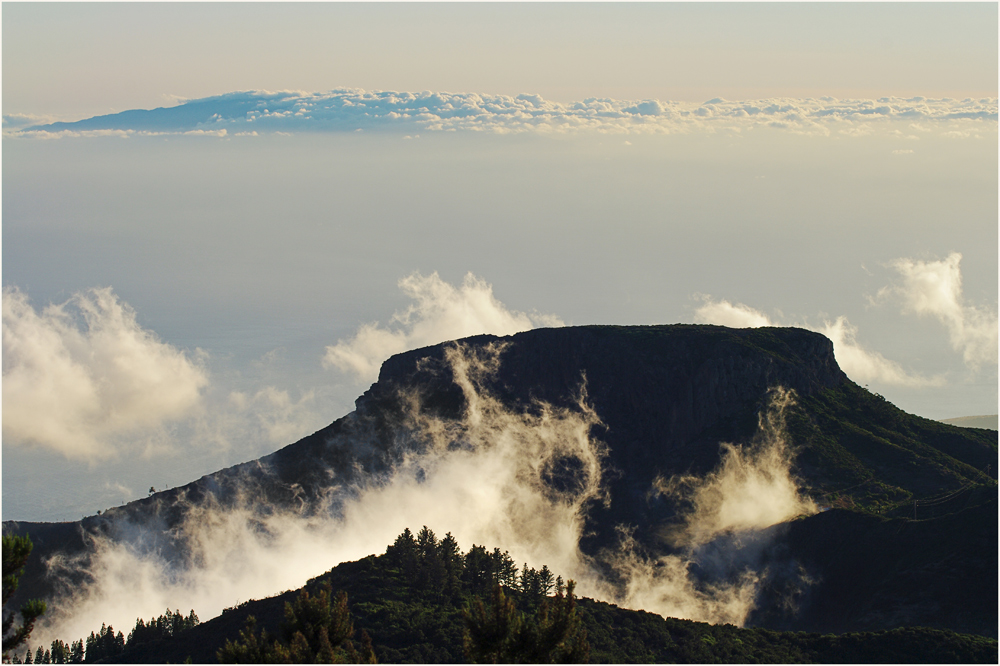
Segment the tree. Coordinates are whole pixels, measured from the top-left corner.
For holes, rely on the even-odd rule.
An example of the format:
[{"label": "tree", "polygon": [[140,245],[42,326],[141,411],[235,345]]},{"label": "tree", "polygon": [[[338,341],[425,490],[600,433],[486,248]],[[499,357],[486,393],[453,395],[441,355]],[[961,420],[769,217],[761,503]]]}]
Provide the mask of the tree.
[{"label": "tree", "polygon": [[483,546],[473,545],[465,556],[463,576],[473,594],[487,594],[492,588],[492,579],[493,561],[489,554]]},{"label": "tree", "polygon": [[575,581],[571,580],[566,583],[565,596],[561,590],[556,593],[555,597],[544,599],[538,611],[536,622],[530,625],[533,629],[531,641],[524,641],[532,647],[528,655],[526,661],[533,663],[586,663],[589,658],[590,648],[586,633],[581,620],[575,609]]},{"label": "tree", "polygon": [[[72,643],[71,650],[71,663],[83,663],[85,659],[85,651],[83,639],[80,639]],[[120,632],[118,636],[122,636]]]},{"label": "tree", "polygon": [[266,656],[269,647],[270,639],[268,632],[263,629],[259,636],[256,631],[256,618],[251,615],[247,618],[245,628],[239,632],[239,639],[235,642],[227,639],[223,647],[217,651],[217,660],[221,663],[268,663]]},{"label": "tree", "polygon": [[565,596],[560,588],[554,598],[544,598],[534,616],[526,619],[518,611],[499,585],[494,587],[489,608],[477,597],[465,611],[464,649],[466,658],[475,663],[583,663],[589,659],[590,648],[586,633],[575,607],[575,582],[571,580],[566,585]]},{"label": "tree", "polygon": [[70,650],[70,646],[61,640],[56,638],[51,644],[51,657],[52,663],[61,664],[69,663]]},{"label": "tree", "polygon": [[[20,577],[33,547],[30,537],[26,534],[22,536],[4,535],[2,539],[2,601],[4,617],[2,623],[2,652],[5,659],[9,652],[25,642],[33,629],[35,621],[46,611],[45,602],[38,600],[27,601],[20,609],[19,613],[11,612],[6,606],[17,589]],[[21,625],[15,629],[13,625],[17,614],[21,615]]]},{"label": "tree", "polygon": [[540,594],[546,596],[551,592],[555,584],[553,576],[547,565],[544,565],[538,575],[539,587]]},{"label": "tree", "polygon": [[416,547],[419,560],[419,567],[417,573],[417,583],[418,587],[440,591],[445,583],[446,571],[439,552],[439,543],[434,532],[424,525],[416,538]]},{"label": "tree", "polygon": [[489,609],[485,606],[480,598],[476,597],[464,611],[465,629],[463,645],[466,658],[475,663],[512,663],[513,643],[521,629],[521,616],[510,599],[505,595],[500,585],[496,584],[493,588]]},{"label": "tree", "polygon": [[304,588],[294,603],[285,603],[285,618],[280,628],[281,640],[274,638],[264,629],[259,635],[255,631],[256,619],[251,615],[237,642],[228,640],[217,653],[217,659],[223,663],[375,663],[375,657],[370,638],[366,632],[362,631],[360,652],[353,645],[354,630],[346,595],[343,591],[334,596],[327,580],[313,596]]},{"label": "tree", "polygon": [[444,582],[443,589],[448,596],[456,596],[460,589],[460,581],[464,566],[464,560],[457,541],[450,532],[438,543],[439,556],[444,570]]}]

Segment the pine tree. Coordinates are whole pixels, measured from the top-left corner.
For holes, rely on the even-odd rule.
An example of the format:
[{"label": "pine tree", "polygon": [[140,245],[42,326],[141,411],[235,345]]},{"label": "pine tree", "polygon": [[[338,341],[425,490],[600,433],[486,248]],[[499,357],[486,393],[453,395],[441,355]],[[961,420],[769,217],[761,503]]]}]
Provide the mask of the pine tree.
[{"label": "pine tree", "polygon": [[547,565],[543,565],[538,577],[539,581],[539,591],[542,596],[547,596],[554,586],[554,581],[553,576]]},{"label": "pine tree", "polygon": [[268,663],[266,656],[271,639],[267,631],[263,629],[259,637],[256,631],[256,618],[251,615],[247,618],[245,628],[239,632],[239,639],[235,642],[227,639],[223,647],[217,651],[217,660],[221,663],[233,663],[237,664],[254,663]]},{"label": "pine tree", "polygon": [[[585,630],[575,608],[574,581],[568,581],[565,596],[561,589],[553,599],[543,599],[535,615],[529,619],[524,619],[498,585],[494,587],[490,607],[486,608],[480,598],[475,598],[465,612],[464,650],[466,658],[477,663],[585,663],[589,658],[590,647]],[[525,567],[525,572],[530,579],[532,570]]]},{"label": "pine tree", "polygon": [[474,594],[487,594],[492,588],[492,559],[483,546],[473,545],[465,556],[464,563],[463,580],[468,584],[470,591]]},{"label": "pine tree", "polygon": [[544,599],[540,607],[537,618],[534,648],[527,660],[536,663],[586,663],[589,658],[590,646],[580,618],[575,609],[575,581],[569,580],[566,586],[566,595],[558,591],[553,599]]},{"label": "pine tree", "polygon": [[51,659],[53,664],[66,664],[69,660],[69,647],[61,639],[56,639],[51,644]]},{"label": "pine tree", "polygon": [[474,598],[471,604],[464,610],[465,630],[463,645],[466,658],[475,663],[511,663],[512,644],[520,630],[522,618],[513,603],[503,592],[501,587],[498,583],[493,589],[488,609],[479,597]]},{"label": "pine tree", "polygon": [[80,639],[72,643],[71,650],[71,663],[83,663],[85,660],[85,650],[83,640]]},{"label": "pine tree", "polygon": [[353,623],[348,608],[347,595],[341,590],[334,599],[329,581],[326,581],[314,596],[303,588],[295,602],[285,604],[285,618],[281,627],[281,639],[273,639],[265,629],[259,636],[255,631],[256,621],[251,615],[237,642],[229,641],[217,652],[217,660],[227,663],[375,663],[375,656],[366,633],[362,632],[362,650],[358,651],[351,640],[354,635]]},{"label": "pine tree", "polygon": [[425,525],[417,535],[416,542],[417,553],[419,560],[419,566],[417,574],[417,586],[425,589],[441,590],[445,577],[445,568],[439,553],[439,543],[434,532]]},{"label": "pine tree", "polygon": [[443,589],[448,596],[454,597],[460,592],[460,582],[464,566],[464,561],[457,541],[449,531],[439,544],[439,555],[444,571],[444,580]]},{"label": "pine tree", "polygon": [[396,539],[393,545],[387,548],[387,552],[393,565],[399,568],[408,579],[412,579],[415,575],[418,567],[417,546],[415,538],[408,527]]},{"label": "pine tree", "polygon": [[[33,628],[35,622],[46,610],[45,602],[38,600],[26,601],[17,613],[7,608],[8,603],[17,589],[22,571],[34,546],[27,534],[22,536],[4,535],[2,539],[2,604],[4,617],[2,621],[2,653],[5,658],[10,651],[25,643]],[[21,618],[21,625],[15,629],[13,625],[18,614]]]}]

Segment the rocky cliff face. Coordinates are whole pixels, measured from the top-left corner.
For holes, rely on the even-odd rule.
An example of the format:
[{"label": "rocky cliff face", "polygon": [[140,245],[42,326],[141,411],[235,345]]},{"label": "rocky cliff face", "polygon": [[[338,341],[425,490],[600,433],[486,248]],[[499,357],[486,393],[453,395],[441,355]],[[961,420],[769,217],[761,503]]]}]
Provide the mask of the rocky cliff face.
[{"label": "rocky cliff face", "polygon": [[[836,363],[831,342],[823,336],[803,329],[779,328],[734,330],[722,327],[677,325],[638,327],[598,326],[535,330],[503,338],[481,335],[461,342],[470,349],[503,344],[496,373],[483,377],[483,388],[514,409],[530,410],[533,400],[570,408],[583,386],[587,400],[606,427],[594,433],[608,445],[609,489],[613,498],[610,507],[596,506],[592,508],[595,531],[591,546],[606,545],[616,524],[632,524],[643,534],[673,513],[671,505],[651,506],[647,498],[655,477],[684,473],[704,474],[719,463],[721,442],[743,442],[757,430],[757,413],[766,405],[768,390],[776,386],[793,389],[802,399],[849,381]],[[464,406],[462,393],[445,359],[446,344],[403,353],[385,361],[377,383],[357,401],[358,414],[384,414],[398,411],[397,396],[419,392],[426,408],[457,417]]]},{"label": "rocky cliff face", "polygon": [[[990,486],[976,497],[995,497],[995,482],[980,472],[996,455],[996,433],[955,428],[908,415],[852,383],[837,366],[831,341],[819,334],[795,328],[730,329],[713,326],[676,325],[635,327],[593,326],[534,330],[507,337],[479,336],[458,341],[466,356],[493,359],[489,371],[477,372],[472,392],[448,356],[457,343],[445,343],[396,355],[383,364],[378,381],[356,401],[356,410],[327,427],[264,458],[208,475],[182,488],[173,489],[74,524],[48,525],[7,523],[5,529],[30,532],[36,540],[36,553],[43,556],[62,550],[86,551],[84,533],[101,533],[120,540],[140,526],[163,537],[152,540],[165,552],[186,547],[170,531],[194,508],[211,502],[223,507],[251,498],[262,506],[304,506],[306,511],[335,511],[328,490],[388,472],[407,453],[427,445],[413,424],[426,416],[443,423],[462,420],[472,395],[490,395],[511,412],[538,413],[541,404],[577,410],[581,394],[600,422],[591,424],[591,436],[607,446],[602,465],[606,501],[587,504],[582,552],[594,556],[618,539],[618,526],[631,526],[642,547],[664,553],[663,526],[678,522],[679,502],[651,493],[657,480],[683,474],[702,476],[719,466],[723,442],[744,443],[752,439],[772,387],[794,390],[798,403],[789,422],[790,437],[798,454],[793,472],[817,503],[841,508],[771,530],[778,546],[762,556],[807,563],[815,583],[808,594],[812,608],[824,608],[824,599],[836,599],[844,608],[864,601],[867,590],[841,591],[849,578],[823,550],[810,547],[819,537],[850,542],[863,522],[867,533],[884,535],[895,530],[883,517],[910,499],[955,491],[977,484]],[[765,626],[826,631],[849,626],[826,613],[806,609],[792,613],[765,607],[749,619]],[[893,610],[915,603],[894,585],[890,599],[883,584],[877,612],[868,621],[848,625],[853,629],[893,627]],[[554,487],[572,486],[584,467],[569,459],[547,477]],[[27,570],[20,596],[37,595],[47,590],[38,564]],[[959,576],[970,548],[951,536],[949,570]],[[996,624],[995,607],[991,625],[945,618],[935,625],[974,631]],[[979,562],[962,578],[965,590],[989,570]],[[854,549],[849,554],[859,562],[881,555]],[[783,591],[776,586],[764,604],[779,605]],[[933,549],[924,569],[931,571],[940,554]],[[919,615],[923,624],[935,624],[933,610]],[[996,544],[996,520],[983,528]],[[996,592],[995,556],[992,581],[986,580],[987,591]],[[938,526],[927,534],[952,533]]]}]

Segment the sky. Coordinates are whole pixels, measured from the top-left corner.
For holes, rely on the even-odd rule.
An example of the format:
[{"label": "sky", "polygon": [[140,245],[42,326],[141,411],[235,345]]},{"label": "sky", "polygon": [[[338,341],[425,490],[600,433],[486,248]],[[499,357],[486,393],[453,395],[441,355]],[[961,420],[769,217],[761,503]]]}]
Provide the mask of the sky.
[{"label": "sky", "polygon": [[[997,5],[992,3],[780,4],[389,4],[7,3],[3,4],[3,519],[72,520],[278,449],[345,415],[391,353],[481,332],[502,334],[551,325],[700,323],[805,326],[830,336],[847,375],[912,413],[936,419],[997,412]],[[130,110],[162,108],[141,122],[127,115],[88,125],[33,128]]]}]

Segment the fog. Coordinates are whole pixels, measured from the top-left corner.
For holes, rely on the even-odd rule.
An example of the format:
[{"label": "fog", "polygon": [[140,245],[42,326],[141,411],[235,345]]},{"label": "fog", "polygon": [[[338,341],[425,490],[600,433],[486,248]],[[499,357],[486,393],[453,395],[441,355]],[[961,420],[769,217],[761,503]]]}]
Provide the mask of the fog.
[{"label": "fog", "polygon": [[[758,583],[770,575],[758,560],[772,538],[761,530],[816,509],[791,475],[792,453],[783,433],[783,411],[792,400],[791,394],[775,388],[770,406],[762,412],[759,434],[744,446],[722,443],[720,467],[703,478],[683,477],[661,480],[650,491],[669,495],[690,506],[674,529],[672,553],[653,558],[639,552],[625,527],[617,547],[591,558],[579,549],[589,505],[609,500],[603,482],[606,447],[596,436],[601,419],[588,404],[585,379],[581,381],[575,407],[563,409],[539,402],[524,412],[510,411],[482,386],[502,361],[503,344],[495,343],[479,350],[453,345],[445,355],[467,404],[461,419],[447,420],[420,411],[418,395],[409,397],[410,414],[393,439],[413,444],[388,473],[347,484],[332,476],[320,508],[278,509],[256,503],[253,483],[247,482],[243,498],[232,508],[205,503],[194,506],[183,523],[164,532],[164,525],[118,525],[120,539],[94,536],[90,561],[53,560],[48,564],[55,575],[86,571],[88,583],[74,589],[70,600],[56,604],[35,632],[35,640],[73,640],[94,630],[97,620],[127,631],[138,617],[149,618],[169,607],[196,611],[203,620],[238,602],[290,590],[339,563],[383,551],[401,531],[426,525],[441,536],[450,531],[465,551],[475,543],[509,551],[513,559],[578,581],[579,594],[672,616],[711,622],[743,623],[756,602]],[[559,460],[576,460],[574,480],[557,489],[545,480]],[[356,451],[368,445],[359,440]]]}]

